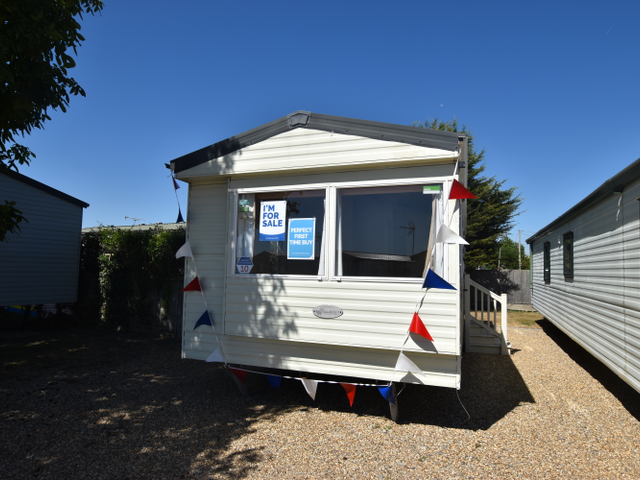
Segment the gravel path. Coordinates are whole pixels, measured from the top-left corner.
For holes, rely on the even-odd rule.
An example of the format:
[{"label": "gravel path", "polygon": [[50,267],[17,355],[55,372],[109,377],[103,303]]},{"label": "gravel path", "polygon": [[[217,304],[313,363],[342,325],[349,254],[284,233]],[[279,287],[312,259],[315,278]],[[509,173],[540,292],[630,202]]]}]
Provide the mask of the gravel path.
[{"label": "gravel path", "polygon": [[[458,396],[472,417],[468,421],[455,390],[409,386],[400,395],[401,424],[389,421],[387,405],[374,388],[358,388],[353,408],[339,385],[320,384],[315,402],[310,400],[299,381],[284,381],[279,389],[272,389],[262,375],[247,376],[251,400],[243,400],[223,368],[202,362],[179,359],[179,344],[174,340],[151,339],[140,336],[79,332],[0,341],[4,365],[0,374],[0,478],[7,479],[42,478],[165,479],[282,479],[525,478],[569,478],[573,479],[640,478],[640,396],[551,325],[545,324],[543,329],[513,328],[509,338],[517,351],[510,357],[467,354],[463,361],[463,387]],[[33,351],[37,362],[12,359],[16,351]],[[45,343],[58,345],[64,354],[38,353]]]}]

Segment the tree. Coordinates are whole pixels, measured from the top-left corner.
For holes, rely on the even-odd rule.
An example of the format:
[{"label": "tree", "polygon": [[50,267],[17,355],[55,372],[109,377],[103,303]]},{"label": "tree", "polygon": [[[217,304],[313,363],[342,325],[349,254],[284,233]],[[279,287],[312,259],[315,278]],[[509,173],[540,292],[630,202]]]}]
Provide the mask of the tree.
[{"label": "tree", "polygon": [[[519,269],[518,243],[506,236],[500,239],[498,248],[501,249],[495,252],[495,264],[497,265],[499,257],[500,259],[500,269]],[[527,271],[530,267],[530,259],[528,255],[526,255],[524,245],[520,245],[520,254],[521,268]]]},{"label": "tree", "polygon": [[[103,9],[102,0],[3,0],[0,4],[0,175],[8,169],[18,171],[19,166],[28,165],[35,154],[26,147],[15,142],[15,137],[29,135],[34,128],[42,129],[45,121],[50,120],[49,109],[66,112],[72,94],[85,96],[84,90],[67,72],[76,65],[69,52],[71,48],[75,54],[84,38],[79,32],[81,27],[78,21],[85,12],[94,15]],[[11,201],[6,200],[0,211],[0,241],[4,240],[7,232],[15,232],[20,230],[19,224],[24,218]]]},{"label": "tree", "polygon": [[473,270],[479,267],[491,268],[497,266],[497,257],[495,253],[499,248],[499,239],[507,234],[513,226],[513,221],[523,200],[515,193],[516,187],[505,189],[501,188],[506,180],[499,181],[494,177],[488,177],[481,175],[485,170],[484,157],[485,153],[484,149],[478,153],[474,146],[474,139],[465,125],[460,130],[456,119],[449,122],[439,121],[436,117],[433,121],[417,122],[414,126],[438,130],[465,133],[468,137],[468,157],[467,161],[468,177],[468,188],[478,198],[467,202],[467,230],[465,238],[470,245],[466,247],[465,256],[465,267],[467,271]]}]

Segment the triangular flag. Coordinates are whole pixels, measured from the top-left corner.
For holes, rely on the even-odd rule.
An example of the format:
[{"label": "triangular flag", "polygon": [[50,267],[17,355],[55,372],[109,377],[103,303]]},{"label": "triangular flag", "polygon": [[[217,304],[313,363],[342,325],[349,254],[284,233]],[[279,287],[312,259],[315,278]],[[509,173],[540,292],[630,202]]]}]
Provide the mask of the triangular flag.
[{"label": "triangular flag", "polygon": [[436,243],[460,244],[469,245],[469,243],[461,237],[455,233],[448,227],[446,225],[442,224],[439,229],[436,238]]},{"label": "triangular flag", "polygon": [[398,358],[395,369],[399,371],[404,371],[422,374],[422,372],[417,365],[401,352]]},{"label": "triangular flag", "polygon": [[176,190],[180,188],[175,179],[175,178],[172,177],[174,188]]},{"label": "triangular flag", "polygon": [[278,376],[271,375],[267,375],[268,380],[271,387],[275,388],[279,388],[281,383],[282,377]]},{"label": "triangular flag", "polygon": [[379,386],[378,389],[383,398],[389,402],[395,405],[396,401],[394,396],[392,387],[388,386]]},{"label": "triangular flag", "polygon": [[180,292],[195,291],[202,291],[201,288],[198,277],[196,277]]},{"label": "triangular flag", "polygon": [[194,330],[198,328],[201,325],[209,325],[213,327],[213,323],[208,310],[206,310],[198,320],[194,326]]},{"label": "triangular flag", "polygon": [[176,253],[176,259],[183,257],[188,257],[193,258],[192,251],[190,245],[188,241],[186,241],[186,242]]},{"label": "triangular flag", "polygon": [[437,275],[433,270],[429,269],[426,276],[423,284],[423,288],[427,288],[427,289],[431,288],[448,289],[455,290],[457,289]]},{"label": "triangular flag", "polygon": [[244,384],[245,379],[246,375],[247,372],[243,370],[237,370],[239,369],[230,368],[231,372],[237,377],[240,382]]},{"label": "triangular flag", "polygon": [[224,363],[224,358],[222,354],[221,348],[218,346],[214,352],[209,355],[206,360],[206,362],[215,362]]},{"label": "triangular flag", "polygon": [[423,322],[419,316],[417,312],[415,312],[411,324],[409,328],[409,331],[417,334],[422,336],[427,339],[433,342],[434,341],[425,326]]},{"label": "triangular flag", "polygon": [[355,396],[356,389],[356,385],[345,383],[341,383],[342,386],[345,390],[347,394],[349,400],[350,406],[353,406],[353,404]]},{"label": "triangular flag", "polygon": [[450,191],[449,200],[460,199],[476,199],[477,197],[472,193],[458,181],[454,178],[452,186]]},{"label": "triangular flag", "polygon": [[313,400],[315,400],[317,390],[317,386],[319,382],[316,380],[309,379],[305,378],[300,378],[300,380],[303,384],[305,389],[309,395],[312,399]]},{"label": "triangular flag", "polygon": [[179,212],[178,219],[177,217],[176,223],[184,223],[184,220],[182,216],[180,208],[179,207]]}]

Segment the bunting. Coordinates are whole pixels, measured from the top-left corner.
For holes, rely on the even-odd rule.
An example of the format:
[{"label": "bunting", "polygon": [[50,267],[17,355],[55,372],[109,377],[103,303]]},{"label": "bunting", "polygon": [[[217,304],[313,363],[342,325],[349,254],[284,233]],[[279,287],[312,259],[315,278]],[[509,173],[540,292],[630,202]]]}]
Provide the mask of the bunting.
[{"label": "bunting", "polygon": [[281,384],[282,377],[278,376],[271,375],[267,375],[267,378],[269,383],[271,387],[275,388],[279,388]]},{"label": "bunting", "polygon": [[469,243],[450,229],[449,227],[444,224],[441,224],[436,237],[436,243],[459,244],[465,245],[469,245]]},{"label": "bunting", "polygon": [[207,357],[206,362],[210,362],[225,363],[225,361],[220,346],[218,346],[214,352],[213,352]]},{"label": "bunting", "polygon": [[346,392],[347,396],[349,400],[350,406],[353,406],[354,398],[355,400],[356,385],[345,383],[341,383],[341,385],[344,389]]},{"label": "bunting", "polygon": [[202,291],[201,288],[198,277],[196,276],[187,286],[183,288],[184,289],[180,292],[197,291]]},{"label": "bunting", "polygon": [[447,282],[433,271],[434,270],[429,269],[426,276],[422,287],[428,289],[433,288],[456,290],[457,289]]},{"label": "bunting", "polygon": [[181,213],[180,206],[179,208],[179,212],[178,217],[176,221],[176,223],[184,223],[184,220]]},{"label": "bunting", "polygon": [[242,384],[244,384],[246,376],[247,371],[231,368],[230,369],[231,371]]},{"label": "bunting", "polygon": [[174,190],[176,190],[180,188],[175,179],[175,177],[172,177],[174,188]]},{"label": "bunting", "polygon": [[206,310],[199,319],[196,323],[193,330],[196,330],[199,326],[204,325],[209,325],[213,328],[213,323],[210,315],[208,310]]},{"label": "bunting", "polygon": [[457,180],[453,178],[453,182],[450,191],[449,200],[470,199],[476,199],[477,197],[472,193]]},{"label": "bunting", "polygon": [[309,379],[305,378],[300,378],[301,383],[302,382],[305,389],[309,395],[312,399],[313,400],[315,400],[317,390],[317,386],[319,382],[316,380]]},{"label": "bunting", "polygon": [[189,241],[187,240],[185,244],[176,252],[176,259],[178,259],[182,257],[186,257],[193,258],[193,256]]},{"label": "bunting", "polygon": [[379,386],[378,389],[383,398],[389,402],[395,405],[396,404],[396,400],[393,394],[393,390],[391,386]]},{"label": "bunting", "polygon": [[432,342],[434,341],[425,326],[423,322],[419,316],[417,312],[415,312],[409,330],[410,332],[415,333],[424,337]]}]

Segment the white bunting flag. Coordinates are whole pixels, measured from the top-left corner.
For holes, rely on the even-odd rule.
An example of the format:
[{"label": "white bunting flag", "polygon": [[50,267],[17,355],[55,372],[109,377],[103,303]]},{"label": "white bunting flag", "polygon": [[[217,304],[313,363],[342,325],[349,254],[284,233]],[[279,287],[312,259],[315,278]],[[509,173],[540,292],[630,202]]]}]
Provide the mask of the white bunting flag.
[{"label": "white bunting flag", "polygon": [[439,229],[436,238],[436,243],[461,244],[465,245],[469,245],[469,243],[461,237],[455,233],[448,227],[446,225],[442,224]]},{"label": "white bunting flag", "polygon": [[397,371],[405,371],[413,373],[416,377],[420,379],[425,383],[427,383],[427,381],[419,367],[405,355],[401,352],[398,358],[395,369]]},{"label": "white bunting flag", "polygon": [[217,362],[224,363],[224,358],[222,354],[221,348],[218,346],[214,352],[209,355],[206,360],[206,362]]},{"label": "white bunting flag", "polygon": [[318,382],[317,380],[308,379],[304,378],[300,378],[300,379],[303,384],[305,389],[309,395],[312,399],[313,400],[315,400]]},{"label": "white bunting flag", "polygon": [[188,257],[193,258],[193,257],[190,245],[188,241],[176,252],[176,259],[183,257]]}]

